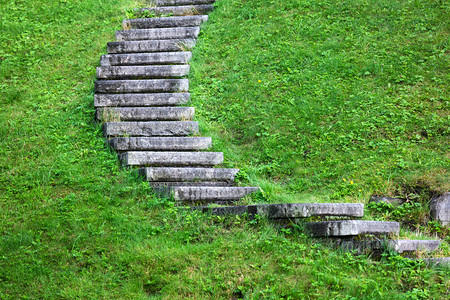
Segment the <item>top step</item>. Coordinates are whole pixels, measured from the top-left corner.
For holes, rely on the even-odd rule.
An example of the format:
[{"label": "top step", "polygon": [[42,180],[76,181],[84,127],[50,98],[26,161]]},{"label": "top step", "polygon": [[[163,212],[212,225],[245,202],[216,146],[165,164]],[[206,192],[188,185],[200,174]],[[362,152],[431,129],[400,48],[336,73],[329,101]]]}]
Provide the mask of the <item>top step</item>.
[{"label": "top step", "polygon": [[208,4],[212,4],[216,1],[214,0],[153,0],[149,3],[155,6],[171,6],[190,5],[195,5]]},{"label": "top step", "polygon": [[124,19],[122,25],[125,30],[130,29],[136,29],[159,28],[184,27],[196,27],[200,25],[208,20],[208,15],[196,15],[194,16],[184,16],[166,17],[148,18],[128,19]]},{"label": "top step", "polygon": [[178,16],[199,15],[206,14],[210,12],[214,9],[214,5],[207,4],[205,5],[196,5],[174,6],[154,7],[146,8],[142,8],[138,10],[141,12],[147,12],[152,13],[156,16],[170,15],[174,16]]}]

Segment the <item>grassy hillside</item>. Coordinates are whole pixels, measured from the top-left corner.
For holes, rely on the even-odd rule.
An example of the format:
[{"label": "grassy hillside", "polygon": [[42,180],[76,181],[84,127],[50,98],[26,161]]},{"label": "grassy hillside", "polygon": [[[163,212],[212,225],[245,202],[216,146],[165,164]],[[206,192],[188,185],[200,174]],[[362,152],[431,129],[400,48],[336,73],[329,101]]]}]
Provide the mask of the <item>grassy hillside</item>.
[{"label": "grassy hillside", "polygon": [[[100,1],[0,1],[0,230],[0,299],[68,298],[103,299],[245,298],[250,299],[346,298],[351,299],[447,299],[450,286],[448,270],[426,268],[423,263],[408,260],[388,252],[378,260],[332,250],[302,233],[301,226],[280,230],[264,220],[228,219],[191,214],[178,209],[169,200],[156,198],[147,186],[119,167],[116,157],[105,147],[99,124],[94,123],[93,86],[95,69],[108,41],[112,41],[128,8],[136,7],[137,2],[122,0]],[[307,200],[360,201],[372,193],[409,193],[423,198],[433,192],[448,189],[448,156],[445,144],[448,140],[448,75],[444,72],[448,63],[448,4],[436,2],[372,1],[312,2],[299,0],[275,1],[242,1],[220,0],[195,49],[191,87],[203,132],[215,136],[216,148],[224,151],[229,164],[244,169],[240,180],[262,184],[268,201]],[[448,245],[437,255],[449,255]],[[421,231],[432,232],[427,224]]]},{"label": "grassy hillside", "polygon": [[218,1],[218,7],[202,32],[201,40],[195,51],[191,84],[198,118],[203,121],[205,131],[214,128],[210,133],[221,135],[216,149],[225,151],[229,164],[243,169],[248,176],[242,178],[261,185],[265,190],[268,201],[308,201],[312,198],[318,201],[340,200],[361,201],[374,194],[406,197],[410,194],[433,194],[450,190],[449,165],[449,61],[448,52],[449,46],[448,1],[387,1],[381,0],[359,1],[303,1],[299,0],[281,1],[258,0],[252,1],[224,1]]}]

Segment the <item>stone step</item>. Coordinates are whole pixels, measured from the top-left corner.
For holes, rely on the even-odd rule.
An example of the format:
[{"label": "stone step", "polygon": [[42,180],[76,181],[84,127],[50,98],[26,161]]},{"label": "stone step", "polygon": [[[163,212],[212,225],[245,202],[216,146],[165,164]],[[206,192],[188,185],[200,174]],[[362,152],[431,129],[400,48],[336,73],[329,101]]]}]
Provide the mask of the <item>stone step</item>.
[{"label": "stone step", "polygon": [[223,153],[219,152],[166,152],[134,151],[132,152],[125,152],[119,155],[119,157],[125,165],[132,166],[165,166],[169,167],[174,166],[174,167],[181,166],[211,166],[221,164],[223,161]]},{"label": "stone step", "polygon": [[154,93],[163,92],[187,92],[189,88],[189,83],[188,79],[149,79],[145,80],[100,80],[95,82],[95,93],[141,93],[156,92]]},{"label": "stone step", "polygon": [[198,133],[198,122],[188,121],[151,121],[147,122],[106,122],[103,126],[103,131],[106,136],[125,136],[123,135],[132,136],[184,136]]},{"label": "stone step", "polygon": [[191,151],[208,149],[211,145],[211,137],[116,137],[108,141],[111,147],[117,151],[147,151],[151,150],[156,151]]},{"label": "stone step", "polygon": [[128,19],[124,19],[122,23],[124,30],[133,29],[159,28],[188,27],[197,27],[208,20],[208,15],[196,15],[194,16],[182,16],[166,17],[148,18]]},{"label": "stone step", "polygon": [[158,52],[154,53],[147,53],[125,54],[114,54],[102,55],[100,63],[101,66],[131,66],[140,65],[138,66],[147,65],[174,64],[187,64],[190,60],[192,56],[191,52]]},{"label": "stone step", "polygon": [[177,27],[173,28],[160,28],[138,29],[122,30],[116,31],[116,41],[128,41],[151,40],[159,40],[182,39],[196,39],[200,31],[200,27]]},{"label": "stone step", "polygon": [[255,187],[173,187],[172,190],[172,194],[175,200],[180,201],[189,201],[212,202],[229,202],[236,201],[259,190],[259,188]]},{"label": "stone step", "polygon": [[97,79],[124,79],[147,78],[165,78],[182,77],[188,75],[190,69],[189,65],[160,65],[156,66],[107,66],[97,67],[96,74]]},{"label": "stone step", "polygon": [[341,220],[339,221],[335,221],[315,222],[307,223],[307,229],[309,229],[314,236],[319,237],[333,237],[354,236],[371,234],[376,235],[398,234],[400,226],[398,222],[369,221],[355,220]]},{"label": "stone step", "polygon": [[394,251],[398,253],[420,251],[430,252],[436,250],[439,246],[441,242],[438,240],[363,240],[359,240],[355,241],[352,240],[348,241],[342,241],[339,243],[339,247],[345,250],[350,251],[355,251],[359,254],[370,252],[382,252],[386,250]]},{"label": "stone step", "polygon": [[387,244],[390,249],[399,253],[407,252],[422,251],[430,252],[436,250],[439,246],[441,242],[438,240],[388,240]]},{"label": "stone step", "polygon": [[206,14],[210,12],[214,9],[214,6],[209,4],[205,4],[201,5],[195,5],[173,6],[154,7],[146,8],[142,8],[138,10],[141,12],[148,12],[154,14],[155,16],[170,15],[174,16],[197,15],[201,15]]},{"label": "stone step", "polygon": [[153,168],[150,167],[146,168],[141,168],[138,173],[149,181],[164,182],[192,182],[196,183],[207,182],[233,182],[236,175],[239,171],[238,169],[210,168],[166,168],[162,167],[158,168]]},{"label": "stone step", "polygon": [[113,120],[118,121],[187,121],[192,120],[195,112],[194,107],[120,107],[122,108],[114,107],[110,107],[106,108],[98,108],[96,112],[96,118],[105,122]]},{"label": "stone step", "polygon": [[239,206],[217,207],[201,207],[193,208],[205,212],[209,212],[215,215],[241,215],[245,214],[250,215],[258,215],[266,217],[270,219],[285,219],[302,218],[318,216],[354,217],[362,217],[364,213],[364,204],[344,203],[284,203],[282,204],[271,204],[253,205]]},{"label": "stone step", "polygon": [[158,40],[136,41],[132,41],[110,42],[107,43],[107,51],[109,54],[128,53],[139,53],[162,52],[188,51],[194,47],[196,43],[196,39],[172,39],[170,40]]},{"label": "stone step", "polygon": [[208,4],[212,4],[216,1],[214,0],[154,0],[150,1],[150,5],[151,4],[158,7],[164,6],[168,6],[187,5],[193,5]]},{"label": "stone step", "polygon": [[126,107],[163,106],[169,106],[182,105],[188,103],[190,99],[190,93],[142,93],[140,94],[94,94],[94,106],[97,107]]},{"label": "stone step", "polygon": [[149,182],[149,185],[155,188],[160,188],[159,193],[166,196],[170,195],[170,191],[169,194],[167,188],[178,187],[200,187],[198,186],[205,187],[230,187],[234,185],[235,184],[231,182],[219,181],[212,181],[210,182],[204,181],[200,182]]},{"label": "stone step", "polygon": [[435,258],[423,258],[423,260],[428,266],[433,267],[437,267],[450,268],[450,257],[439,257]]}]

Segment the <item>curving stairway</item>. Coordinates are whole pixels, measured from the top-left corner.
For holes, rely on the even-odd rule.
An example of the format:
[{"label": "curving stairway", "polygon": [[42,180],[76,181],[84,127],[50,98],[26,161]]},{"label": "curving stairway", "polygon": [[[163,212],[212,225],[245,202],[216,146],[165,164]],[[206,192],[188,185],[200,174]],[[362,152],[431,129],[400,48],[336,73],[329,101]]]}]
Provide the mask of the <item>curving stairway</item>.
[{"label": "curving stairway", "polygon": [[[218,167],[223,161],[223,153],[207,151],[211,144],[211,137],[199,137],[199,125],[194,119],[195,107],[182,106],[189,102],[189,61],[192,55],[190,51],[195,45],[202,24],[208,20],[207,13],[213,10],[213,0],[155,0],[153,7],[140,9],[141,13],[156,17],[123,20],[123,30],[116,31],[116,41],[107,43],[108,54],[102,56],[97,71],[94,104],[96,108],[96,118],[103,123],[104,134],[124,165],[137,170],[156,189],[170,195],[179,203],[196,205],[191,209],[219,215],[231,214],[236,215],[246,214],[252,216],[257,214],[275,220],[289,220],[312,217],[333,217],[332,221],[312,222],[305,225],[314,237],[336,238],[337,243],[347,249],[374,249],[386,247],[399,252],[422,250],[431,251],[439,246],[440,241],[398,240],[399,223],[356,220],[348,218],[362,218],[364,211],[364,204],[338,203],[297,203],[211,207],[198,205],[208,203],[231,204],[257,191],[258,187],[236,187],[234,179],[239,170]],[[386,242],[381,243],[377,236],[382,236]]]}]

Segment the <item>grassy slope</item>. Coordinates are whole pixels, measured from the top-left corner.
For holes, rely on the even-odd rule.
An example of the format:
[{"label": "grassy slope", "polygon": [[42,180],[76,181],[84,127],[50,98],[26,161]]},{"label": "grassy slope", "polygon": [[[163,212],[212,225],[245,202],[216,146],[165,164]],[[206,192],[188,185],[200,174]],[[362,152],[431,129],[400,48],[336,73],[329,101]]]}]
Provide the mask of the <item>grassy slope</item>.
[{"label": "grassy slope", "polygon": [[[381,262],[332,251],[294,230],[277,230],[264,222],[245,222],[239,219],[225,220],[181,213],[165,200],[154,198],[146,186],[118,167],[116,159],[104,146],[99,126],[93,122],[92,93],[95,67],[107,41],[113,40],[113,30],[118,28],[126,8],[136,6],[132,1],[40,1],[36,0],[7,2],[1,0],[0,99],[0,298],[146,298],[150,296],[172,299],[189,296],[199,298],[265,297],[274,298],[281,296],[320,298],[327,297],[387,298],[424,297],[446,298],[449,288],[448,271],[426,269],[422,264],[407,261],[397,256],[386,256]],[[206,43],[211,37],[204,36],[205,41],[198,51],[198,55],[207,50]],[[233,2],[223,0],[223,8],[230,11]],[[211,24],[204,33],[212,35],[216,24]],[[199,80],[198,61],[193,79]],[[255,10],[247,8],[248,15],[258,11],[258,5]],[[222,80],[216,81],[219,93]],[[267,78],[257,76],[263,84]],[[249,174],[254,177],[254,172],[249,167]],[[194,83],[194,90],[202,84]],[[232,126],[224,132],[233,132]],[[256,6],[263,2],[252,1]]]},{"label": "grassy slope", "polygon": [[217,142],[217,149],[225,151],[229,164],[241,167],[247,174],[250,181],[263,186],[268,201],[322,201],[337,200],[360,201],[373,194],[404,196],[426,190],[430,194],[450,190],[448,142],[450,124],[449,115],[449,98],[448,51],[449,47],[448,2],[441,6],[438,1],[330,1],[326,0],[312,1],[291,0],[287,1],[229,1],[219,1],[219,6],[202,32],[202,38],[195,51],[191,86],[198,117],[205,124],[204,129],[214,128],[213,134],[221,134],[221,142]]}]

